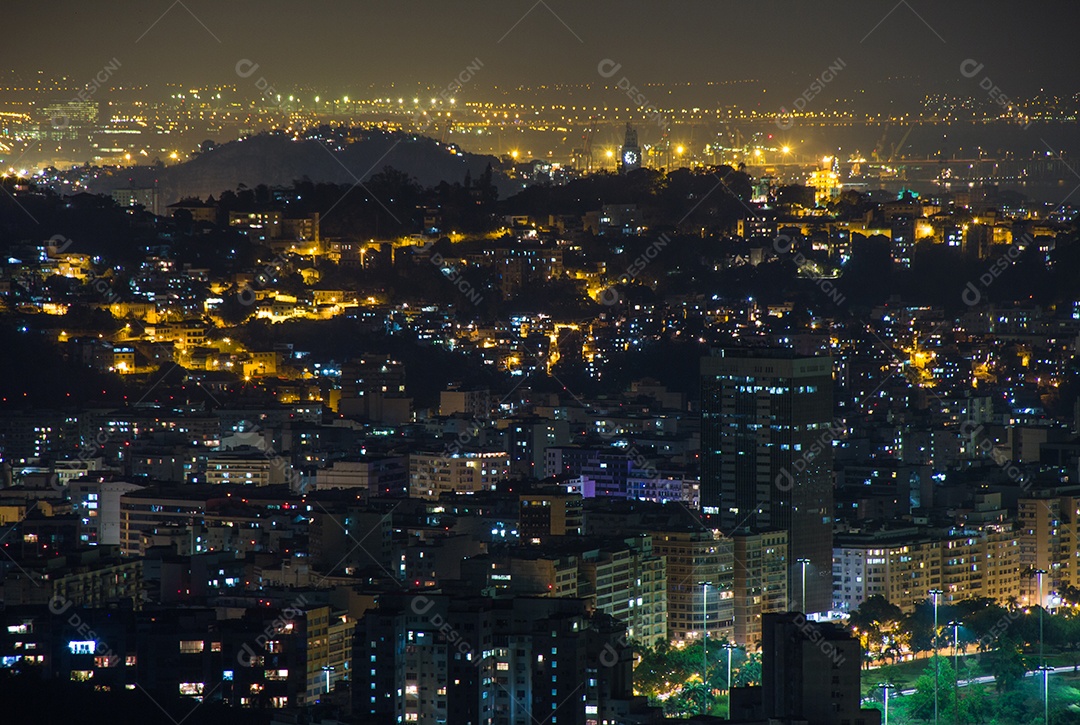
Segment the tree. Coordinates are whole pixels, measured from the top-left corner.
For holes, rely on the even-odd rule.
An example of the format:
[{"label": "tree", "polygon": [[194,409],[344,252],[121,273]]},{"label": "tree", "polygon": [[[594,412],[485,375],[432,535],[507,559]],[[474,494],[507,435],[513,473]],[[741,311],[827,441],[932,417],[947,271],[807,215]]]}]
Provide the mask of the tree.
[{"label": "tree", "polygon": [[1003,637],[999,638],[997,649],[989,656],[989,669],[995,679],[996,687],[999,692],[1005,692],[1014,688],[1017,683],[1021,681],[1027,671],[1027,667],[1020,643],[1010,637]]},{"label": "tree", "polygon": [[1051,678],[1049,692],[1049,718],[1051,723],[1076,723],[1078,719],[1075,709],[1076,703],[1080,701],[1080,689],[1065,684],[1055,684],[1054,680],[1060,678]]},{"label": "tree", "polygon": [[861,639],[869,661],[882,660],[891,655],[894,662],[898,659],[902,646],[908,638],[903,626],[904,619],[902,610],[897,606],[888,602],[883,596],[875,595],[865,600],[856,611],[852,612],[849,623],[852,629]]},{"label": "tree", "polygon": [[995,722],[1002,723],[1023,723],[1029,721],[1033,713],[1029,710],[1027,697],[1021,692],[1014,690],[1003,693],[996,699],[997,711]]},{"label": "tree", "polygon": [[984,686],[976,684],[964,688],[964,692],[959,704],[961,718],[976,725],[981,725],[989,720],[994,715],[994,707],[987,694]]},{"label": "tree", "polygon": [[733,676],[733,686],[742,687],[756,685],[760,685],[762,677],[762,665],[760,653],[751,653]]},{"label": "tree", "polygon": [[910,698],[909,711],[913,716],[925,720],[931,719],[934,713],[935,695],[935,682],[937,686],[937,701],[939,714],[951,712],[956,695],[955,680],[955,672],[948,658],[940,656],[930,658],[930,663],[917,680],[915,693]]},{"label": "tree", "polygon": [[706,683],[698,679],[694,679],[686,684],[682,691],[688,703],[694,706],[695,711],[703,714],[708,713],[711,708],[712,700],[711,690]]},{"label": "tree", "polygon": [[693,676],[680,688],[678,692],[664,702],[664,712],[669,715],[680,716],[708,714],[717,703],[709,686],[697,676]]}]

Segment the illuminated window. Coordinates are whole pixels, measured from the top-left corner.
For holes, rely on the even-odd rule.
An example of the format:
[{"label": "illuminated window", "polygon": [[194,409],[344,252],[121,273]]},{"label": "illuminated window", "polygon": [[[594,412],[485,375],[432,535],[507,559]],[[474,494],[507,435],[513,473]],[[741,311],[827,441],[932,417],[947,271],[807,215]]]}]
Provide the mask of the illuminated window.
[{"label": "illuminated window", "polygon": [[190,640],[186,641],[180,641],[179,645],[180,653],[184,654],[199,653],[203,652],[205,647],[204,641],[200,640]]}]

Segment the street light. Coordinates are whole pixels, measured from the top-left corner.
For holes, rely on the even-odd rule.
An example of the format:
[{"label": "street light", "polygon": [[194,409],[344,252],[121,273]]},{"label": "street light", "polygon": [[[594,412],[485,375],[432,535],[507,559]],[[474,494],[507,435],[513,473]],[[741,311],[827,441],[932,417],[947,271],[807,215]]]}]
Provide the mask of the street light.
[{"label": "street light", "polygon": [[1044,725],[1049,725],[1048,714],[1048,676],[1053,670],[1053,668],[1045,665],[1042,665],[1037,669],[1043,673],[1044,687]]},{"label": "street light", "polygon": [[738,645],[729,642],[725,642],[720,646],[727,651],[727,663],[728,667],[727,674],[727,687],[730,697],[732,670],[732,654],[733,650],[738,648]]},{"label": "street light", "polygon": [[703,650],[703,667],[702,676],[703,680],[707,681],[707,638],[708,634],[707,623],[707,590],[709,586],[713,586],[713,582],[709,581],[701,581],[697,583],[702,586],[703,594],[703,634],[702,638]]},{"label": "street light", "polygon": [[958,725],[959,687],[958,650],[958,630],[961,625],[958,620],[952,620],[946,625],[953,628],[954,634],[954,723]]},{"label": "street light", "polygon": [[938,600],[943,591],[939,589],[931,589],[929,593],[933,599],[934,609],[934,621],[933,642],[935,669],[934,711],[934,719],[935,725],[938,725],[939,695],[939,684],[940,666],[938,660],[938,645],[937,641],[938,629]]},{"label": "street light", "polygon": [[332,671],[336,670],[334,666],[323,665],[321,669],[325,672],[326,680],[326,693],[330,693]]},{"label": "street light", "polygon": [[883,725],[888,725],[889,712],[888,705],[888,693],[890,689],[895,689],[895,687],[892,683],[884,682],[877,685],[883,690],[884,710],[884,721]]},{"label": "street light", "polygon": [[1034,571],[1038,579],[1039,599],[1039,614],[1040,634],[1039,638],[1040,650],[1040,667],[1045,665],[1044,655],[1043,616],[1044,605],[1043,594],[1043,577],[1047,572],[1041,568]]},{"label": "street light", "polygon": [[810,562],[809,558],[800,558],[795,561],[801,566],[801,603],[802,613],[806,615],[806,569]]},{"label": "street light", "polygon": [[728,706],[728,719],[732,720],[731,703],[731,687],[732,665],[732,660],[733,650],[737,648],[738,646],[729,642],[723,642],[722,647],[727,650],[727,684]]}]

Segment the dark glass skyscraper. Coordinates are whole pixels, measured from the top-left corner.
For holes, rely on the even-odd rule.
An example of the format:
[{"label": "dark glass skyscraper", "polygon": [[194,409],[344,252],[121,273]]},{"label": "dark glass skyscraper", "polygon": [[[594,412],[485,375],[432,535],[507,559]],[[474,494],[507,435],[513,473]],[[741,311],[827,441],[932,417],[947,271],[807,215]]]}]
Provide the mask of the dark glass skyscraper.
[{"label": "dark glass skyscraper", "polygon": [[[704,513],[719,516],[719,526],[727,535],[739,530],[758,532],[784,529],[789,535],[789,595],[797,608],[802,606],[804,573],[806,582],[805,601],[808,612],[825,612],[832,606],[832,482],[833,386],[831,357],[800,357],[787,350],[727,350],[702,360],[702,440],[701,505]],[[809,560],[805,570],[799,559]]]}]

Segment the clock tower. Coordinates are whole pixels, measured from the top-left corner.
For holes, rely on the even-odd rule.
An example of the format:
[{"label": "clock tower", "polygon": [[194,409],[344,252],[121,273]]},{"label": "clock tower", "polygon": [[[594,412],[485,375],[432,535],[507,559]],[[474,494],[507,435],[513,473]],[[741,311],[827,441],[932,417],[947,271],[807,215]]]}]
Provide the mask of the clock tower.
[{"label": "clock tower", "polygon": [[641,168],[642,155],[638,140],[637,131],[632,128],[628,122],[624,142],[620,154],[620,163],[619,167],[620,173],[625,173]]}]

